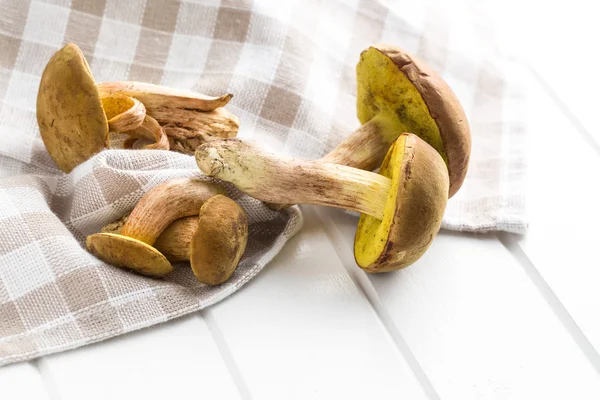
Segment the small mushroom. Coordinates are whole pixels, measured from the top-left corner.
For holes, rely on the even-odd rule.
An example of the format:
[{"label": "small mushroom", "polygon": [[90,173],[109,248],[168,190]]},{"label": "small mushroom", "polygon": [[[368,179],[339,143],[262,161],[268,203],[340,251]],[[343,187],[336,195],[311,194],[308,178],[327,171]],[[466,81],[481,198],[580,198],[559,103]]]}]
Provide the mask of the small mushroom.
[{"label": "small mushroom", "polygon": [[[41,136],[48,151],[61,170],[67,172],[100,151],[109,147],[109,131],[125,133],[135,138],[151,139],[154,143],[144,148],[169,149],[172,143],[173,150],[192,154],[196,144],[217,137],[236,137],[240,119],[223,108],[233,95],[213,97],[140,82],[119,82],[96,84],[88,64],[81,50],[74,43],[69,43],[53,55],[43,72],[38,92],[36,114]],[[132,145],[130,139],[126,145]]]},{"label": "small mushroom", "polygon": [[448,171],[442,158],[435,150],[416,135],[404,133],[400,135],[392,144],[379,170],[379,174],[350,167],[318,161],[300,160],[268,153],[254,146],[236,139],[225,139],[202,144],[196,151],[196,163],[205,174],[231,183],[248,194],[262,201],[279,203],[323,205],[348,209],[362,213],[355,238],[354,252],[357,265],[369,272],[384,272],[400,269],[413,263],[427,250],[440,227],[448,196]]},{"label": "small mushroom", "polygon": [[192,238],[192,243],[190,247],[190,264],[195,275],[199,281],[211,285],[220,284],[228,280],[235,270],[245,250],[248,237],[248,220],[244,211],[234,200],[221,195],[208,199],[202,206],[199,213],[198,227]]},{"label": "small mushroom", "polygon": [[[147,83],[131,81],[121,81],[117,82],[101,83],[97,85],[101,96],[111,97],[117,95],[131,97],[143,103],[147,111],[160,125],[165,130],[169,143],[170,149],[187,154],[193,154],[198,145],[214,138],[232,138],[236,136],[239,128],[239,119],[224,107],[234,95],[228,94],[217,97],[211,97],[200,94]],[[153,139],[150,135],[138,137]]]},{"label": "small mushroom", "polygon": [[[235,270],[245,250],[248,237],[248,219],[243,209],[234,201],[222,195],[217,195],[207,200],[201,207],[198,216],[191,216],[178,219],[171,223],[160,235],[154,244],[154,248],[160,252],[171,262],[189,261],[194,274],[200,282],[210,285],[218,285],[228,280]],[[125,221],[122,219],[104,227],[101,232],[108,233],[120,233]]]},{"label": "small mushroom", "polygon": [[321,160],[323,161],[372,171],[380,165],[390,146],[402,132],[414,133],[432,146],[442,157],[447,165],[449,176],[449,197],[453,196],[460,188],[467,172],[471,146],[470,128],[464,111],[457,97],[445,81],[421,60],[398,47],[382,44],[369,48],[361,53],[356,69],[357,79],[357,114],[362,126],[351,134],[341,143]]},{"label": "small mushroom", "polygon": [[86,237],[86,245],[89,251],[97,257],[109,264],[134,270],[145,275],[160,277],[166,275],[172,271],[172,266],[165,256],[152,246],[162,232],[171,222],[186,216],[197,215],[198,211],[204,202],[215,195],[225,193],[224,189],[219,185],[191,178],[172,179],[157,186],[145,194],[140,200],[123,225],[119,234],[111,233],[97,233]]}]

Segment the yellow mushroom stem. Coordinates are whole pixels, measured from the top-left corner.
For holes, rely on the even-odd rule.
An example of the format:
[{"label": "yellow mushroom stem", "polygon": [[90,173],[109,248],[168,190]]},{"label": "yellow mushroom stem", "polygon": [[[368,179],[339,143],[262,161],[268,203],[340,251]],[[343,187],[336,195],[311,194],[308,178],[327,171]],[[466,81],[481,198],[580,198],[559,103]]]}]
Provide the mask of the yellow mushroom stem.
[{"label": "yellow mushroom stem", "polygon": [[382,219],[391,185],[391,179],[378,174],[354,168],[317,161],[312,161],[289,158],[268,153],[257,147],[236,139],[226,139],[207,143],[196,149],[196,161],[199,167],[205,174],[231,183],[251,196],[266,202],[298,204],[314,204],[348,209]]},{"label": "yellow mushroom stem", "polygon": [[319,160],[323,162],[348,166],[369,171],[376,169],[381,163],[390,146],[401,132],[396,131],[391,134],[387,134],[381,125],[374,119],[369,121],[354,131],[329,153]]}]

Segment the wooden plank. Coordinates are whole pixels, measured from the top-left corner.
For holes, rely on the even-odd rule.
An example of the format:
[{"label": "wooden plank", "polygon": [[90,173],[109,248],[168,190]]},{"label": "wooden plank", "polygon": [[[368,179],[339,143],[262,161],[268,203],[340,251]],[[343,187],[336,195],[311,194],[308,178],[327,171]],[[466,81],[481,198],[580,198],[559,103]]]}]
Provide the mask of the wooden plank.
[{"label": "wooden plank", "polygon": [[204,321],[196,315],[189,315],[154,327],[74,350],[42,358],[39,363],[42,373],[51,377],[61,400],[100,399],[138,399],[153,400],[196,398],[219,399],[241,399],[237,389]]},{"label": "wooden plank", "polygon": [[305,224],[301,232],[287,244],[280,254],[255,278],[241,291],[211,308],[210,312],[220,331],[252,397],[258,399],[384,399],[393,398],[422,399],[427,398],[419,382],[385,330],[362,293],[356,287],[341,264],[311,207],[303,207],[305,212]]},{"label": "wooden plank", "polygon": [[[436,238],[432,246],[422,259],[407,269],[389,274],[365,275],[372,286],[375,298],[372,302],[380,302],[385,314],[389,315],[390,331],[397,330],[410,348],[441,398],[565,398],[594,399],[600,397],[600,379],[580,349],[540,294],[518,262],[494,235],[476,235],[442,232]],[[329,233],[348,268],[356,271],[352,254],[352,244],[357,218],[336,210],[322,210],[322,214]]]},{"label": "wooden plank", "polygon": [[600,320],[597,315],[600,308],[600,293],[597,286],[600,281],[600,262],[597,255],[600,220],[600,158],[581,136],[553,101],[545,95],[540,86],[533,84],[529,92],[532,97],[530,109],[533,135],[529,161],[529,210],[530,230],[518,243],[596,350],[600,353]]},{"label": "wooden plank", "polygon": [[41,375],[36,367],[34,363],[23,362],[21,363],[13,364],[6,366],[0,368],[0,396],[2,399],[27,400],[33,399],[40,400],[49,400],[52,398],[48,394]]}]

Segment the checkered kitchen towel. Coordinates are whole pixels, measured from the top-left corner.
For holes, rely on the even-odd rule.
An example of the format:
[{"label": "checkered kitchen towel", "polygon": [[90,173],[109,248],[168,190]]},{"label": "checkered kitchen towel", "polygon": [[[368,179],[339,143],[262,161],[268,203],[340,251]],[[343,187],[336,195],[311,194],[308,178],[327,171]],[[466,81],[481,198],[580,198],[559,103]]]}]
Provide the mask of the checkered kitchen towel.
[{"label": "checkered kitchen towel", "polygon": [[41,72],[52,54],[69,41],[82,47],[97,81],[139,80],[213,94],[234,93],[229,109],[241,117],[240,137],[254,139],[268,149],[306,158],[317,158],[325,154],[359,124],[355,115],[355,66],[361,50],[378,41],[397,44],[425,59],[446,78],[464,104],[474,132],[471,170],[461,191],[450,202],[443,226],[464,230],[503,230],[521,232],[525,229],[523,191],[524,159],[521,102],[514,85],[515,65],[498,51],[489,24],[478,15],[477,2],[453,2],[452,10],[432,3],[414,1],[218,0],[169,1],[151,0],[0,0],[0,365],[84,345],[164,321],[207,306],[231,294],[262,269],[301,225],[301,214],[296,206],[282,213],[271,212],[260,203],[231,189],[231,195],[245,207],[251,220],[249,249],[233,278],[221,287],[209,288],[197,283],[188,268],[180,268],[164,280],[145,278],[101,263],[82,248],[84,237],[132,209],[137,200],[154,185],[174,177],[200,175],[192,157],[170,152],[109,150],[99,154],[67,175],[58,171],[42,146],[35,119],[36,96]]}]

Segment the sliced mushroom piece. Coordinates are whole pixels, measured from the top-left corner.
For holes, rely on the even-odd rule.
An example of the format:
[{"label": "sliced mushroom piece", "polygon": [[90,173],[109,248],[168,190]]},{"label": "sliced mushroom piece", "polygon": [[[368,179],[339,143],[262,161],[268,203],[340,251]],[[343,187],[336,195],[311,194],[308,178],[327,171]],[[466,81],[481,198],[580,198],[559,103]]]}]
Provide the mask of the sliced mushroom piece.
[{"label": "sliced mushroom piece", "polygon": [[[37,119],[43,141],[50,154],[62,171],[67,172],[100,151],[109,147],[109,130],[156,141],[145,148],[168,150],[170,141],[167,137],[173,126],[188,131],[186,138],[177,138],[179,145],[173,150],[191,153],[193,144],[217,137],[235,137],[239,127],[239,119],[231,113],[218,111],[231,100],[232,94],[215,97],[139,82],[116,82],[97,85],[82,51],[74,43],[69,43],[53,55],[43,72],[37,98]],[[212,123],[205,113],[214,114],[221,123]]]},{"label": "sliced mushroom piece", "polygon": [[380,44],[363,51],[356,68],[357,82],[357,114],[362,126],[351,134],[327,155],[323,157],[322,161],[368,170],[373,170],[380,165],[390,146],[400,134],[405,132],[415,134],[432,146],[444,158],[449,174],[449,197],[453,196],[460,188],[466,176],[471,148],[471,136],[467,117],[456,95],[444,80],[424,62],[399,47],[384,44]]},{"label": "sliced mushroom piece", "polygon": [[196,151],[196,163],[205,174],[231,183],[251,196],[266,202],[297,204],[313,204],[344,208],[362,213],[356,234],[354,250],[357,264],[367,272],[385,272],[399,269],[414,263],[427,250],[440,228],[448,197],[448,172],[442,157],[428,144],[414,134],[402,134],[392,144],[381,166],[379,174],[345,166],[317,161],[300,160],[268,153],[254,146],[236,139],[226,139],[203,144]]},{"label": "sliced mushroom piece", "polygon": [[97,257],[111,265],[131,269],[145,275],[159,277],[167,275],[172,270],[172,266],[165,256],[152,246],[162,232],[169,224],[178,219],[186,216],[197,215],[198,211],[204,202],[216,195],[225,193],[224,189],[219,185],[192,178],[172,179],[157,186],[145,194],[140,200],[123,225],[119,234],[109,233],[97,233],[86,237],[86,245],[89,251]]}]

